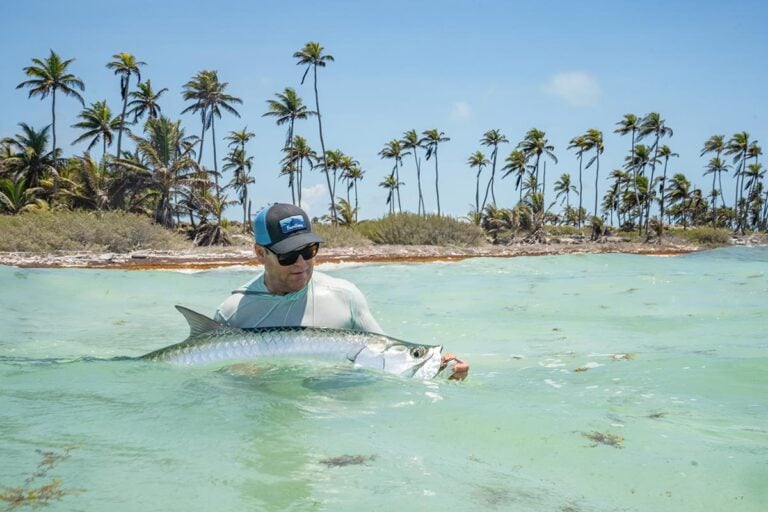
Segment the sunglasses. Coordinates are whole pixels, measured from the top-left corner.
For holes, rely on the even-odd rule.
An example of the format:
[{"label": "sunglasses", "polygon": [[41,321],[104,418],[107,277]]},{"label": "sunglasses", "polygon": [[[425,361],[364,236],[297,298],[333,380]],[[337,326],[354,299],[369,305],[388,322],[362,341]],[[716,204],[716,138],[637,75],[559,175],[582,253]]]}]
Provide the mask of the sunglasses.
[{"label": "sunglasses", "polygon": [[313,243],[297,250],[282,254],[278,254],[267,248],[267,250],[275,255],[278,261],[281,266],[289,266],[295,264],[300,255],[305,260],[310,260],[315,257],[319,248],[319,243]]}]

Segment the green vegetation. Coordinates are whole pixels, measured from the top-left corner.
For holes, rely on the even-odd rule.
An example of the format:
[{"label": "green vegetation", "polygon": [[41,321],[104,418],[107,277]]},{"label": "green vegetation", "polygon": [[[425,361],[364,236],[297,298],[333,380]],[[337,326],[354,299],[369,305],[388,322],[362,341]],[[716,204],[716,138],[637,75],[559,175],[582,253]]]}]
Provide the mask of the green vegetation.
[{"label": "green vegetation", "polygon": [[425,215],[421,216],[411,213],[403,213],[388,216],[378,220],[362,222],[357,225],[357,230],[367,238],[378,244],[417,245],[462,246],[471,246],[480,244],[484,242],[484,234],[482,229],[470,223],[457,220],[450,217],[434,215]]},{"label": "green vegetation", "polygon": [[719,246],[731,244],[731,231],[723,228],[715,228],[704,226],[702,227],[692,228],[684,230],[680,229],[671,230],[670,233],[675,237],[680,238],[689,242],[704,246]]},{"label": "green vegetation", "polygon": [[323,248],[350,247],[367,247],[373,245],[373,242],[360,233],[360,230],[349,226],[335,226],[331,224],[327,224],[313,223],[313,229],[324,241]]},{"label": "green vegetation", "polygon": [[[475,189],[467,194],[470,224],[441,216],[438,148],[452,139],[437,128],[420,131],[411,129],[385,143],[378,156],[393,163],[378,185],[387,190],[388,218],[358,223],[358,184],[365,174],[364,165],[340,149],[326,149],[319,103],[318,70],[335,61],[319,42],[310,41],[292,56],[303,70],[302,85],[311,72],[315,111],[309,110],[296,90],[288,87],[267,102],[266,116],[287,127],[278,174],[287,177],[293,203],[301,205],[304,172],[323,172],[328,190],[327,214],[320,220],[333,225],[324,233],[329,245],[404,244],[473,245],[486,238],[498,244],[513,241],[540,243],[550,236],[584,235],[597,240],[607,233],[651,243],[671,234],[704,244],[727,244],[729,233],[768,230],[768,194],[759,143],[746,132],[712,136],[704,142],[700,156],[712,157],[700,172],[712,178],[710,191],[695,187],[686,175],[670,167],[670,160],[679,156],[666,143],[674,133],[658,111],[643,116],[626,113],[613,131],[630,139],[625,156],[601,179],[600,168],[605,148],[603,132],[593,127],[571,139],[566,149],[575,152],[566,164],[578,167],[578,181],[565,172],[548,189],[546,161],[558,164],[556,150],[544,131],[534,127],[526,132],[505,158],[498,153],[511,141],[498,129],[487,130],[477,142],[489,149],[488,157],[478,150],[469,155],[467,166],[475,175]],[[216,120],[226,114],[241,117],[235,106],[244,102],[230,93],[216,70],[201,70],[183,85],[184,113],[200,114],[200,135],[189,135],[180,121],[162,115],[159,101],[168,88],[154,90],[149,79],[141,81],[147,64],[128,53],[116,52],[106,66],[119,78],[121,104],[110,108],[105,99],[84,103],[85,83],[73,73],[75,59],[64,59],[52,50],[47,58],[33,58],[17,88],[27,89],[30,97],[50,98],[51,124],[37,128],[21,122],[18,134],[0,140],[0,210],[5,250],[59,250],[84,249],[122,251],[143,247],[163,248],[175,244],[173,233],[182,228],[195,245],[228,245],[248,236],[251,202],[248,188],[266,177],[252,177],[253,159],[246,146],[256,135],[245,128],[216,136]],[[70,144],[87,143],[87,152],[66,156],[57,136],[56,96],[78,100],[84,108],[75,118],[63,121],[82,131]],[[422,171],[434,173],[434,198],[438,215],[427,215],[422,187]],[[402,177],[414,171],[419,204],[407,206],[401,199]],[[317,152],[296,130],[311,117],[316,117],[320,148]],[[517,193],[516,203],[498,204],[496,190],[507,177]],[[242,223],[227,223],[224,210],[236,204],[242,209]],[[71,211],[93,211],[93,219],[108,218],[118,225],[100,229],[100,223]],[[735,198],[723,197],[723,175],[735,181]],[[583,191],[594,180],[595,205],[583,205]],[[200,164],[206,143],[212,153],[212,169]],[[146,218],[167,229],[163,235],[151,233],[149,225]],[[228,141],[228,153],[219,156],[219,137]],[[49,212],[30,218],[25,212]],[[601,182],[608,184],[600,202]],[[232,179],[224,182],[222,172],[231,173]],[[74,227],[94,224],[91,231]],[[21,215],[22,220],[10,221],[8,217]],[[241,226],[239,233],[226,225]],[[420,165],[432,159],[433,167]]]},{"label": "green vegetation", "polygon": [[13,216],[0,216],[0,231],[3,235],[0,239],[0,252],[27,252],[40,253],[60,251],[89,251],[122,253],[140,249],[177,250],[190,247],[190,243],[183,235],[164,229],[145,216],[121,212],[63,212],[39,211]]}]

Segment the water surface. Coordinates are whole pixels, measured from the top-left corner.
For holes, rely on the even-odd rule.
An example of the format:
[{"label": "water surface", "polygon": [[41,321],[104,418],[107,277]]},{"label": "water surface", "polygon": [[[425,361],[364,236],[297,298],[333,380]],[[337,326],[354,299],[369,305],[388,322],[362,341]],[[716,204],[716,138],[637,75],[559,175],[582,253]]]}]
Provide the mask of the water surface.
[{"label": "water surface", "polygon": [[[174,511],[247,510],[430,510],[440,509],[542,511],[762,511],[768,501],[768,264],[767,248],[731,248],[667,258],[625,255],[581,255],[468,260],[448,263],[323,266],[322,271],[354,281],[366,294],[375,317],[389,334],[407,340],[441,344],[472,362],[472,373],[465,383],[408,380],[342,366],[284,365],[252,375],[129,361],[100,361],[117,356],[136,356],[184,339],[188,330],[174,303],[211,314],[226,295],[253,275],[252,267],[194,272],[0,268],[0,487],[34,489],[59,479],[63,498],[49,502],[52,510]],[[46,457],[38,451],[68,456],[48,463],[44,476],[32,477]]]}]

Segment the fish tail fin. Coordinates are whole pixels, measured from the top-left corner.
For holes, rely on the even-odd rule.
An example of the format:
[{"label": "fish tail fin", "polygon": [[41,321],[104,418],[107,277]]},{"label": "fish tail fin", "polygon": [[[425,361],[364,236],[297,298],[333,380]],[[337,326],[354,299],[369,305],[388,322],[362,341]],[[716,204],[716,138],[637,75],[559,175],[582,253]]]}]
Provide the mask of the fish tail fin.
[{"label": "fish tail fin", "polygon": [[177,305],[174,307],[184,316],[188,323],[190,328],[190,332],[189,337],[191,338],[223,327],[223,325],[215,320],[183,306]]}]

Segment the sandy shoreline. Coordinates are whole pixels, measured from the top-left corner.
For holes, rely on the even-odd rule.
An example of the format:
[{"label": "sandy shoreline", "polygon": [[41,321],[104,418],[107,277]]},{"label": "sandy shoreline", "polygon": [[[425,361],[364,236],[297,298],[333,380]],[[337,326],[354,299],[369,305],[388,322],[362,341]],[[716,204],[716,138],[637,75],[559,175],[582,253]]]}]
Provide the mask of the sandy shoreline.
[{"label": "sandy shoreline", "polygon": [[[609,238],[601,242],[573,239],[556,239],[544,244],[487,245],[476,247],[411,246],[397,245],[377,245],[366,247],[323,248],[317,258],[317,263],[357,262],[361,263],[454,261],[477,257],[510,257],[548,255],[618,253],[660,256],[678,255],[710,248],[686,243],[666,242],[659,244],[634,243],[618,238]],[[186,251],[163,251],[143,250],[124,253],[63,252],[50,254],[0,253],[0,264],[28,268],[106,268],[139,270],[152,269],[204,269],[237,265],[257,266],[252,251],[247,247],[197,249]]]}]

